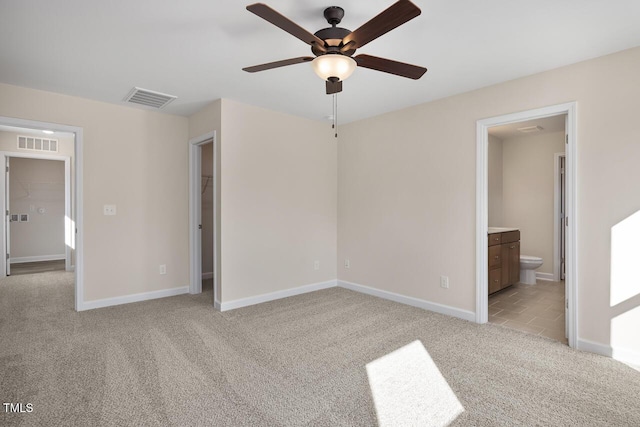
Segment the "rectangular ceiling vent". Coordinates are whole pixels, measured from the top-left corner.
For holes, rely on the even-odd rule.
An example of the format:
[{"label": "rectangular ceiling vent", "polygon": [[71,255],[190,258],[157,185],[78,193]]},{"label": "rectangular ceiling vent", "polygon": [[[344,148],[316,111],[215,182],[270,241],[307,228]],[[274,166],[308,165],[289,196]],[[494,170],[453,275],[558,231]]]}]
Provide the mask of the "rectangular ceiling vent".
[{"label": "rectangular ceiling vent", "polygon": [[161,93],[145,89],[134,87],[125,98],[124,101],[159,109],[163,108],[178,97]]},{"label": "rectangular ceiling vent", "polygon": [[530,126],[526,127],[518,128],[517,130],[523,133],[529,133],[542,131],[544,129],[540,126]]}]

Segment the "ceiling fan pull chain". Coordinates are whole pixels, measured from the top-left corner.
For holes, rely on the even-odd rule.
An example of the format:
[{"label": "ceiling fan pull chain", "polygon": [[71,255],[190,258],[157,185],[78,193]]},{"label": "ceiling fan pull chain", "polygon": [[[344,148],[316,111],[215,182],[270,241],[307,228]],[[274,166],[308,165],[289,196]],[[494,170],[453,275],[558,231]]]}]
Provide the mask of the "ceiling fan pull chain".
[{"label": "ceiling fan pull chain", "polygon": [[335,131],[335,133],[334,137],[337,138],[338,134],[337,135],[338,122],[337,113],[338,115],[337,100],[337,93],[335,93],[334,95],[333,93],[334,101],[334,113],[333,111],[334,118],[334,122],[333,127]]}]

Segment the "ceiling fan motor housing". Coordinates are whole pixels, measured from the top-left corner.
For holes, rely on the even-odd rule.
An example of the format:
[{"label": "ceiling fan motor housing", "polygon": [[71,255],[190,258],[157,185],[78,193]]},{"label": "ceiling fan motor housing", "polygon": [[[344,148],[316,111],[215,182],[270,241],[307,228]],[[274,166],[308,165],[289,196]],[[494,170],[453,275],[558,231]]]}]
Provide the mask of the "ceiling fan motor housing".
[{"label": "ceiling fan motor housing", "polygon": [[317,56],[327,53],[337,53],[352,56],[356,49],[340,52],[341,43],[344,38],[351,33],[351,30],[335,26],[339,24],[344,16],[344,11],[341,7],[335,6],[330,6],[324,10],[324,16],[327,21],[332,27],[325,28],[318,31],[313,35],[325,41],[326,52],[320,50],[313,45],[311,51]]},{"label": "ceiling fan motor housing", "polygon": [[[334,26],[322,29],[316,32],[315,36],[325,41],[326,46],[326,53],[342,53],[350,56],[355,52],[355,48],[344,52],[340,52],[341,43],[343,38],[350,34],[351,30]],[[321,55],[325,52],[318,50],[315,45],[312,45],[311,50],[317,56]]]},{"label": "ceiling fan motor housing", "polygon": [[333,26],[339,24],[344,16],[344,11],[341,7],[335,6],[330,6],[324,10],[324,16],[328,23]]}]

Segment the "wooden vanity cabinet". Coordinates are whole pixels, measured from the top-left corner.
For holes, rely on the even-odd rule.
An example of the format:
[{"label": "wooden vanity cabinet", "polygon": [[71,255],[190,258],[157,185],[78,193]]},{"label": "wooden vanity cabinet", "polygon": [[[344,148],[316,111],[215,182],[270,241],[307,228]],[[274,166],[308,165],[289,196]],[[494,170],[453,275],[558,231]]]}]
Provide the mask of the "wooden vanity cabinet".
[{"label": "wooden vanity cabinet", "polygon": [[489,294],[496,292],[518,282],[520,273],[520,234],[519,230],[499,233],[493,233],[488,235],[488,269],[489,273],[488,282],[488,290]]}]

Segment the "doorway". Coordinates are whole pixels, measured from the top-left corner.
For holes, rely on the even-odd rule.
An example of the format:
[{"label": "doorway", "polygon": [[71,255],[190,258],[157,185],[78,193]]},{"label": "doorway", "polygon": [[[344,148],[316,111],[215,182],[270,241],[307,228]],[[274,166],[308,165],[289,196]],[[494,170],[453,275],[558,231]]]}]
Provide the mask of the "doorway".
[{"label": "doorway", "polygon": [[[74,307],[76,311],[84,310],[83,289],[83,236],[82,159],[83,131],[80,127],[0,116],[0,131],[7,133],[0,141],[0,156],[6,170],[6,164],[11,162],[10,158],[24,158],[59,161],[64,163],[65,174],[64,195],[65,202],[64,215],[64,254],[65,270],[73,272],[74,292]],[[11,256],[11,252],[6,250],[10,231],[11,211],[0,229],[2,245],[0,252],[0,277],[7,277],[7,268],[11,274],[11,263],[7,262]],[[46,206],[31,203],[27,205],[26,212],[16,212],[19,216],[14,219],[29,221],[36,215],[46,216],[48,211]],[[3,172],[0,176],[0,187],[2,191],[2,202],[5,213],[11,208],[7,206],[8,193],[7,174]],[[52,144],[53,140],[60,139],[64,136],[69,138],[69,147],[67,152]],[[29,138],[21,140],[19,134]],[[9,174],[9,185],[11,179]]]},{"label": "doorway", "polygon": [[[5,163],[5,208],[8,213],[5,237],[5,248],[8,255],[6,265],[6,276],[60,270],[72,271],[73,267],[72,262],[72,246],[67,244],[65,236],[70,234],[64,219],[72,217],[70,156],[39,155],[30,153],[3,152]],[[67,145],[66,149],[72,148],[72,137],[66,141],[52,140],[61,145]],[[0,131],[6,140],[6,131]]]},{"label": "doorway", "polygon": [[577,338],[577,292],[576,261],[577,257],[576,234],[576,171],[575,167],[576,155],[576,103],[568,103],[481,120],[477,121],[477,178],[476,195],[477,199],[476,228],[476,323],[484,323],[488,322],[488,276],[489,272],[488,253],[488,226],[489,206],[488,193],[489,189],[488,176],[488,132],[491,127],[563,115],[567,116],[565,128],[566,132],[565,142],[566,164],[564,177],[566,184],[565,247],[566,274],[565,281],[565,299],[564,304],[566,323],[566,333],[569,346],[576,348]]},{"label": "doorway", "polygon": [[218,147],[215,131],[189,140],[189,159],[190,187],[189,191],[190,229],[190,294],[198,294],[203,292],[203,280],[206,285],[210,283],[213,289],[213,299],[212,303],[218,310],[220,306],[219,296],[220,276],[219,264],[220,256],[219,227],[219,204],[220,198],[218,174]]},{"label": "doorway", "polygon": [[214,194],[213,171],[213,140],[200,144],[201,156],[201,231],[202,287],[202,291],[212,291],[213,287],[214,267],[213,249],[214,245],[213,229],[214,225],[214,209],[213,198]]}]

